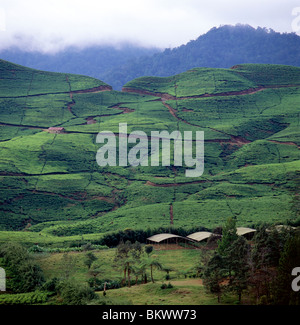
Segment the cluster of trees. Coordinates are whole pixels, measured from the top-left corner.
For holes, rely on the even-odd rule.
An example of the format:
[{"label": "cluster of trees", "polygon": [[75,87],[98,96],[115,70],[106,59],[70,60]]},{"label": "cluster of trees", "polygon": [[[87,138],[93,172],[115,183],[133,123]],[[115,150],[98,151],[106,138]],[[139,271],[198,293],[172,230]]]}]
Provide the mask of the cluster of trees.
[{"label": "cluster of trees", "polygon": [[20,293],[33,291],[42,285],[45,281],[43,273],[40,267],[35,262],[31,257],[26,248],[18,244],[14,243],[8,243],[1,246],[0,249],[0,257],[4,266],[6,273],[6,287],[13,292]]},{"label": "cluster of trees", "polygon": [[261,304],[300,304],[300,292],[292,291],[291,284],[293,280],[292,272],[293,268],[298,267],[300,259],[300,233],[286,228],[279,230],[275,228],[271,230],[265,226],[261,226],[257,231],[250,245],[250,243],[243,237],[236,234],[236,223],[235,219],[229,218],[223,229],[223,235],[215,251],[202,256],[201,266],[201,270],[205,285],[208,290],[218,296],[218,301],[220,301],[222,294],[227,291],[231,291],[236,292],[240,302],[243,293],[247,288],[256,299],[256,303]]},{"label": "cluster of trees", "polygon": [[135,276],[135,283],[137,284],[139,276],[141,279],[141,283],[146,283],[148,282],[146,269],[150,269],[150,274],[151,280],[154,284],[153,272],[155,268],[168,272],[170,270],[163,268],[162,264],[158,262],[157,257],[153,252],[153,246],[149,245],[143,245],[139,242],[132,243],[129,241],[122,242],[118,245],[116,250],[115,261],[116,265],[120,267],[123,271],[123,275],[122,284],[123,285],[127,282],[128,286],[131,287],[131,275]]},{"label": "cluster of trees", "polygon": [[20,244],[10,242],[0,246],[0,258],[1,264],[6,272],[6,288],[8,292],[22,294],[27,293],[31,295],[35,292],[39,295],[44,292],[46,296],[53,297],[58,304],[73,304],[78,305],[87,303],[98,298],[93,289],[86,285],[74,280],[71,276],[74,271],[74,262],[71,257],[67,254],[64,255],[64,269],[60,278],[55,277],[47,281],[46,281],[42,270],[28,250]]}]

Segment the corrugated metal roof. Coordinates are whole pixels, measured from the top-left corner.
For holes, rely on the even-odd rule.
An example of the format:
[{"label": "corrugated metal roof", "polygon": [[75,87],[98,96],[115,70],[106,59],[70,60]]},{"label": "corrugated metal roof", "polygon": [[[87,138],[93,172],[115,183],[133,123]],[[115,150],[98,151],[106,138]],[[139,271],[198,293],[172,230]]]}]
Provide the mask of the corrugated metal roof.
[{"label": "corrugated metal roof", "polygon": [[152,236],[148,238],[147,239],[154,242],[160,242],[167,239],[172,238],[185,238],[177,235],[165,233],[165,234],[163,233],[161,234],[157,234]]},{"label": "corrugated metal roof", "polygon": [[156,242],[158,243],[171,238],[177,238],[181,239],[195,242],[195,240],[193,238],[180,236],[178,235],[167,233],[163,233],[161,234],[157,234],[152,236],[146,239],[150,241]]},{"label": "corrugated metal roof", "polygon": [[288,231],[292,230],[294,230],[297,228],[295,227],[294,227],[286,225],[276,225],[275,227],[278,232],[279,230],[279,232],[283,230],[290,230]]},{"label": "corrugated metal roof", "polygon": [[204,231],[200,232],[196,232],[187,236],[187,237],[197,241],[199,242],[208,238],[212,235],[214,235],[210,232]]},{"label": "corrugated metal roof", "polygon": [[[184,239],[192,241],[196,241],[199,242],[208,238],[214,234],[210,232],[204,231],[200,232],[196,232],[187,236],[188,237],[183,237],[178,235],[167,233],[163,233],[154,235],[148,238],[147,239],[147,240],[158,243],[171,238],[177,238]],[[237,227],[237,235],[243,235],[254,232],[257,230],[245,227]]]},{"label": "corrugated metal roof", "polygon": [[245,235],[245,234],[254,232],[257,230],[245,227],[237,227],[237,235]]}]

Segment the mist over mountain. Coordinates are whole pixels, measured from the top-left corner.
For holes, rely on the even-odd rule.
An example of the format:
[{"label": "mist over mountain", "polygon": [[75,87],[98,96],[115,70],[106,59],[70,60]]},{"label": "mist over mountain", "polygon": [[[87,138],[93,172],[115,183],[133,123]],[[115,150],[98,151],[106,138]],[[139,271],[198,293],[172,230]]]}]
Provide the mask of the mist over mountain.
[{"label": "mist over mountain", "polygon": [[247,63],[262,63],[300,66],[300,36],[294,33],[279,33],[267,28],[254,28],[248,25],[238,25],[233,26],[229,25],[213,28],[198,38],[176,48],[162,50],[155,48],[144,48],[128,44],[116,48],[109,46],[96,46],[84,49],[78,49],[72,48],[54,55],[47,55],[36,52],[32,53],[18,50],[7,50],[0,53],[0,58],[37,69],[49,71],[82,74],[98,78],[109,84],[116,90],[120,90],[124,84],[135,78],[143,76],[168,76],[180,73],[195,67],[229,68],[233,65]]},{"label": "mist over mountain", "polygon": [[[162,50],[157,48],[146,48],[130,44],[122,44],[118,47],[102,45],[103,46],[96,45],[81,49],[73,47],[70,47],[63,51],[53,54],[46,54],[46,53],[23,51],[18,48],[13,48],[0,52],[0,58],[8,61],[32,68],[45,71],[79,74],[101,79],[111,70],[117,70],[131,60],[135,60],[142,56],[149,56]],[[116,82],[110,78],[113,85],[116,86]]]},{"label": "mist over mountain", "polygon": [[134,61],[117,69],[113,69],[102,77],[109,84],[114,80],[123,80],[128,81],[141,76],[158,76],[162,77],[177,74],[196,67],[229,68],[236,64],[251,63],[280,64],[296,66],[300,66],[300,37],[294,33],[280,33],[264,28],[254,28],[248,25],[241,25],[231,26],[227,25],[218,28],[214,28],[205,34],[194,40],[189,42],[185,45],[172,49],[167,49],[150,57],[141,57]]}]

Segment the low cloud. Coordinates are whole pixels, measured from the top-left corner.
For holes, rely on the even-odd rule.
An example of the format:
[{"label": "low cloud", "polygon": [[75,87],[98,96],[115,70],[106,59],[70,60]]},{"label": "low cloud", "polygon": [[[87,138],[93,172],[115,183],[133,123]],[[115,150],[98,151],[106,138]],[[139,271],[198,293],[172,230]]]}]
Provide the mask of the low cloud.
[{"label": "low cloud", "polygon": [[98,44],[116,45],[122,42],[130,42],[144,46],[154,46],[164,48],[178,46],[196,38],[215,26],[241,23],[270,28],[280,32],[292,32],[292,9],[300,5],[298,0],[260,0],[244,1],[230,0],[226,1],[216,0],[207,1],[189,0],[126,0],[112,0],[108,1],[96,0],[47,0],[43,1],[33,0],[8,0],[0,2],[0,50],[15,46],[30,51],[57,52],[69,46],[83,47]]}]

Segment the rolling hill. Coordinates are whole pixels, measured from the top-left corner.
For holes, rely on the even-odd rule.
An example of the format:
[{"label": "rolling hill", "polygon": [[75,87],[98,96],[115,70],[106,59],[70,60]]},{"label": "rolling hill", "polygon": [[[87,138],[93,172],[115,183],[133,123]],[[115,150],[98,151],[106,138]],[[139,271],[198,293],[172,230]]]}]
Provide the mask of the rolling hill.
[{"label": "rolling hill", "polygon": [[[0,242],[9,239],[46,245],[63,245],[83,238],[96,243],[104,234],[126,229],[142,229],[162,227],[201,227],[212,229],[222,224],[230,216],[236,217],[238,226],[252,226],[261,222],[274,223],[300,223],[292,209],[292,201],[296,187],[294,180],[300,168],[299,151],[300,142],[299,125],[300,68],[286,65],[254,64],[237,64],[230,69],[210,68],[196,68],[168,77],[142,77],[133,80],[124,85],[122,92],[113,90],[108,84],[96,79],[79,75],[47,72],[28,68],[0,60],[0,167],[1,188],[0,211]],[[127,132],[142,131],[149,137],[152,131],[205,131],[205,168],[202,176],[194,178],[185,177],[185,166],[175,166],[171,158],[171,166],[114,166],[100,167],[96,161],[96,154],[100,146],[96,141],[97,134],[101,131],[119,132],[119,123],[127,123]]]}]

